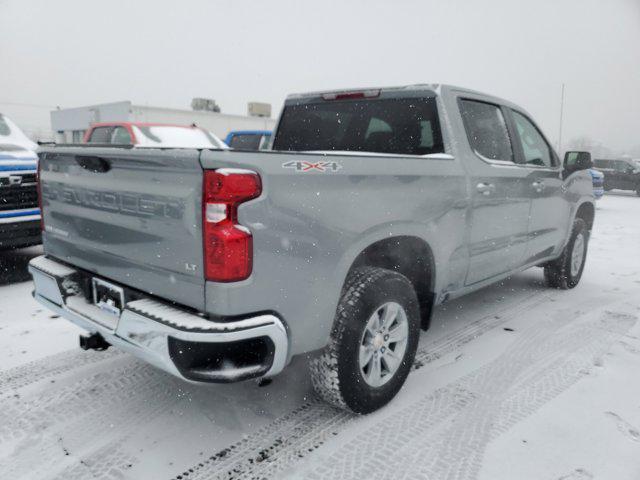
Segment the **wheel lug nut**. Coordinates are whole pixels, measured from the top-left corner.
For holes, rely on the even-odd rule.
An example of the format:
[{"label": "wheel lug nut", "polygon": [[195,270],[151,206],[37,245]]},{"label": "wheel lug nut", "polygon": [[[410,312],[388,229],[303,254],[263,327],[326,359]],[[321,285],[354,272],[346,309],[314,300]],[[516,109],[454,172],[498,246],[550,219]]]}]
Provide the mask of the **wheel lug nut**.
[{"label": "wheel lug nut", "polygon": [[388,341],[389,337],[388,333],[387,335],[384,336],[384,340],[387,341]]}]

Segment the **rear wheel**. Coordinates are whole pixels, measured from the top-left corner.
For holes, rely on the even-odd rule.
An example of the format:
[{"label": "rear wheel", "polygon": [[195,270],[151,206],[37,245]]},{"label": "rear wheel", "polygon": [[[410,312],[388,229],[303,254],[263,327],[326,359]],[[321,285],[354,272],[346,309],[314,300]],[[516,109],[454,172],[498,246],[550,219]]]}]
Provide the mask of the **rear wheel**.
[{"label": "rear wheel", "polygon": [[385,405],[395,396],[402,386],[411,368],[417,346],[420,328],[420,314],[416,294],[410,281],[401,274],[381,268],[363,267],[354,271],[347,280],[342,293],[329,343],[320,356],[312,361],[310,365],[312,382],[317,393],[328,402],[356,413],[369,413]]},{"label": "rear wheel", "polygon": [[545,279],[548,285],[553,288],[564,289],[574,288],[580,281],[584,268],[586,257],[589,237],[589,233],[585,221],[580,218],[576,218],[573,225],[571,236],[560,257],[556,260],[547,264],[544,268]]}]

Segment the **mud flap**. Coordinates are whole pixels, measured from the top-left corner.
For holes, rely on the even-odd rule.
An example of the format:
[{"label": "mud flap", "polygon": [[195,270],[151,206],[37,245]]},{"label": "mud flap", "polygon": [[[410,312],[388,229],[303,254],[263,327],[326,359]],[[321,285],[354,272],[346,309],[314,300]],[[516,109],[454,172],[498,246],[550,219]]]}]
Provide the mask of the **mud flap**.
[{"label": "mud flap", "polygon": [[429,329],[433,315],[435,299],[435,293],[431,292],[425,295],[420,297],[421,329],[426,332]]}]

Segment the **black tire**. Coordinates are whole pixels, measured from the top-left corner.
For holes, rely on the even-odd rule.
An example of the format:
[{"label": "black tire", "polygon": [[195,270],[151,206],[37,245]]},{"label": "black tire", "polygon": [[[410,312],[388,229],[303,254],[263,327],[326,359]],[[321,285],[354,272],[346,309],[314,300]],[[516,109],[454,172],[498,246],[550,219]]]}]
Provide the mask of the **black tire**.
[{"label": "black tire", "polygon": [[[398,392],[404,383],[413,363],[420,333],[420,317],[419,304],[412,284],[405,276],[387,269],[370,267],[363,267],[355,270],[348,277],[342,292],[329,342],[320,356],[310,362],[311,379],[315,390],[324,400],[336,406],[360,414],[373,412],[388,403]],[[387,302],[394,302],[403,307],[408,323],[407,345],[401,362],[394,374],[380,387],[372,387],[366,382],[359,366],[359,351],[365,328],[370,317]]]},{"label": "black tire", "polygon": [[[564,290],[574,288],[579,282],[583,273],[585,264],[588,247],[589,233],[587,226],[584,220],[580,218],[575,218],[573,226],[571,236],[560,257],[556,260],[548,263],[544,268],[544,275],[547,285],[550,287]],[[578,236],[583,236],[584,246],[581,263],[578,272],[572,272],[572,258],[574,249]]]}]

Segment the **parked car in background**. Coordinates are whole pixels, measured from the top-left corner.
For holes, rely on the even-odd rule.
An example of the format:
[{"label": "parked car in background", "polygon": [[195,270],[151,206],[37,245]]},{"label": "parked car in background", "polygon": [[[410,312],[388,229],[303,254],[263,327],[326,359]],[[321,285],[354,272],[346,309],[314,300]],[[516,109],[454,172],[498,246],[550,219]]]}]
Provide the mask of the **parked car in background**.
[{"label": "parked car in background", "polygon": [[36,173],[38,159],[36,153],[37,144],[31,141],[18,126],[7,117],[0,113],[0,249],[19,248],[41,243],[40,216],[40,210],[38,204]]},{"label": "parked car in background", "polygon": [[594,195],[596,199],[600,199],[604,194],[604,180],[605,176],[604,173],[599,171],[595,169],[588,169],[591,176],[592,180]]},{"label": "parked car in background", "polygon": [[142,148],[202,148],[227,149],[227,145],[211,132],[195,125],[190,126],[155,123],[125,122],[114,122],[110,123],[95,123],[87,130],[83,142],[97,144],[131,145]]},{"label": "parked car in background", "polygon": [[239,150],[264,150],[269,149],[272,132],[267,130],[244,130],[240,131],[231,131],[225,139],[225,143],[231,148]]},{"label": "parked car in background", "polygon": [[635,191],[640,197],[640,166],[632,160],[628,159],[595,159],[594,166],[599,170],[603,172],[605,176],[604,183],[604,190],[607,191],[614,189],[629,190]]},{"label": "parked car in background", "polygon": [[[582,275],[595,213],[589,152],[568,152],[564,166],[530,115],[513,103],[473,91],[442,85],[417,86],[294,95],[287,100],[275,134],[272,152],[202,150],[122,149],[86,145],[49,147],[40,152],[45,254],[30,261],[37,301],[88,331],[82,342],[85,348],[104,349],[111,343],[181,378],[198,382],[229,382],[277,375],[294,357],[311,355],[311,379],[318,393],[330,403],[362,414],[376,410],[394,398],[411,370],[421,328],[428,329],[433,307],[534,266],[543,267],[548,286],[561,289],[575,288]],[[94,159],[102,160],[109,168],[95,169]]]}]

